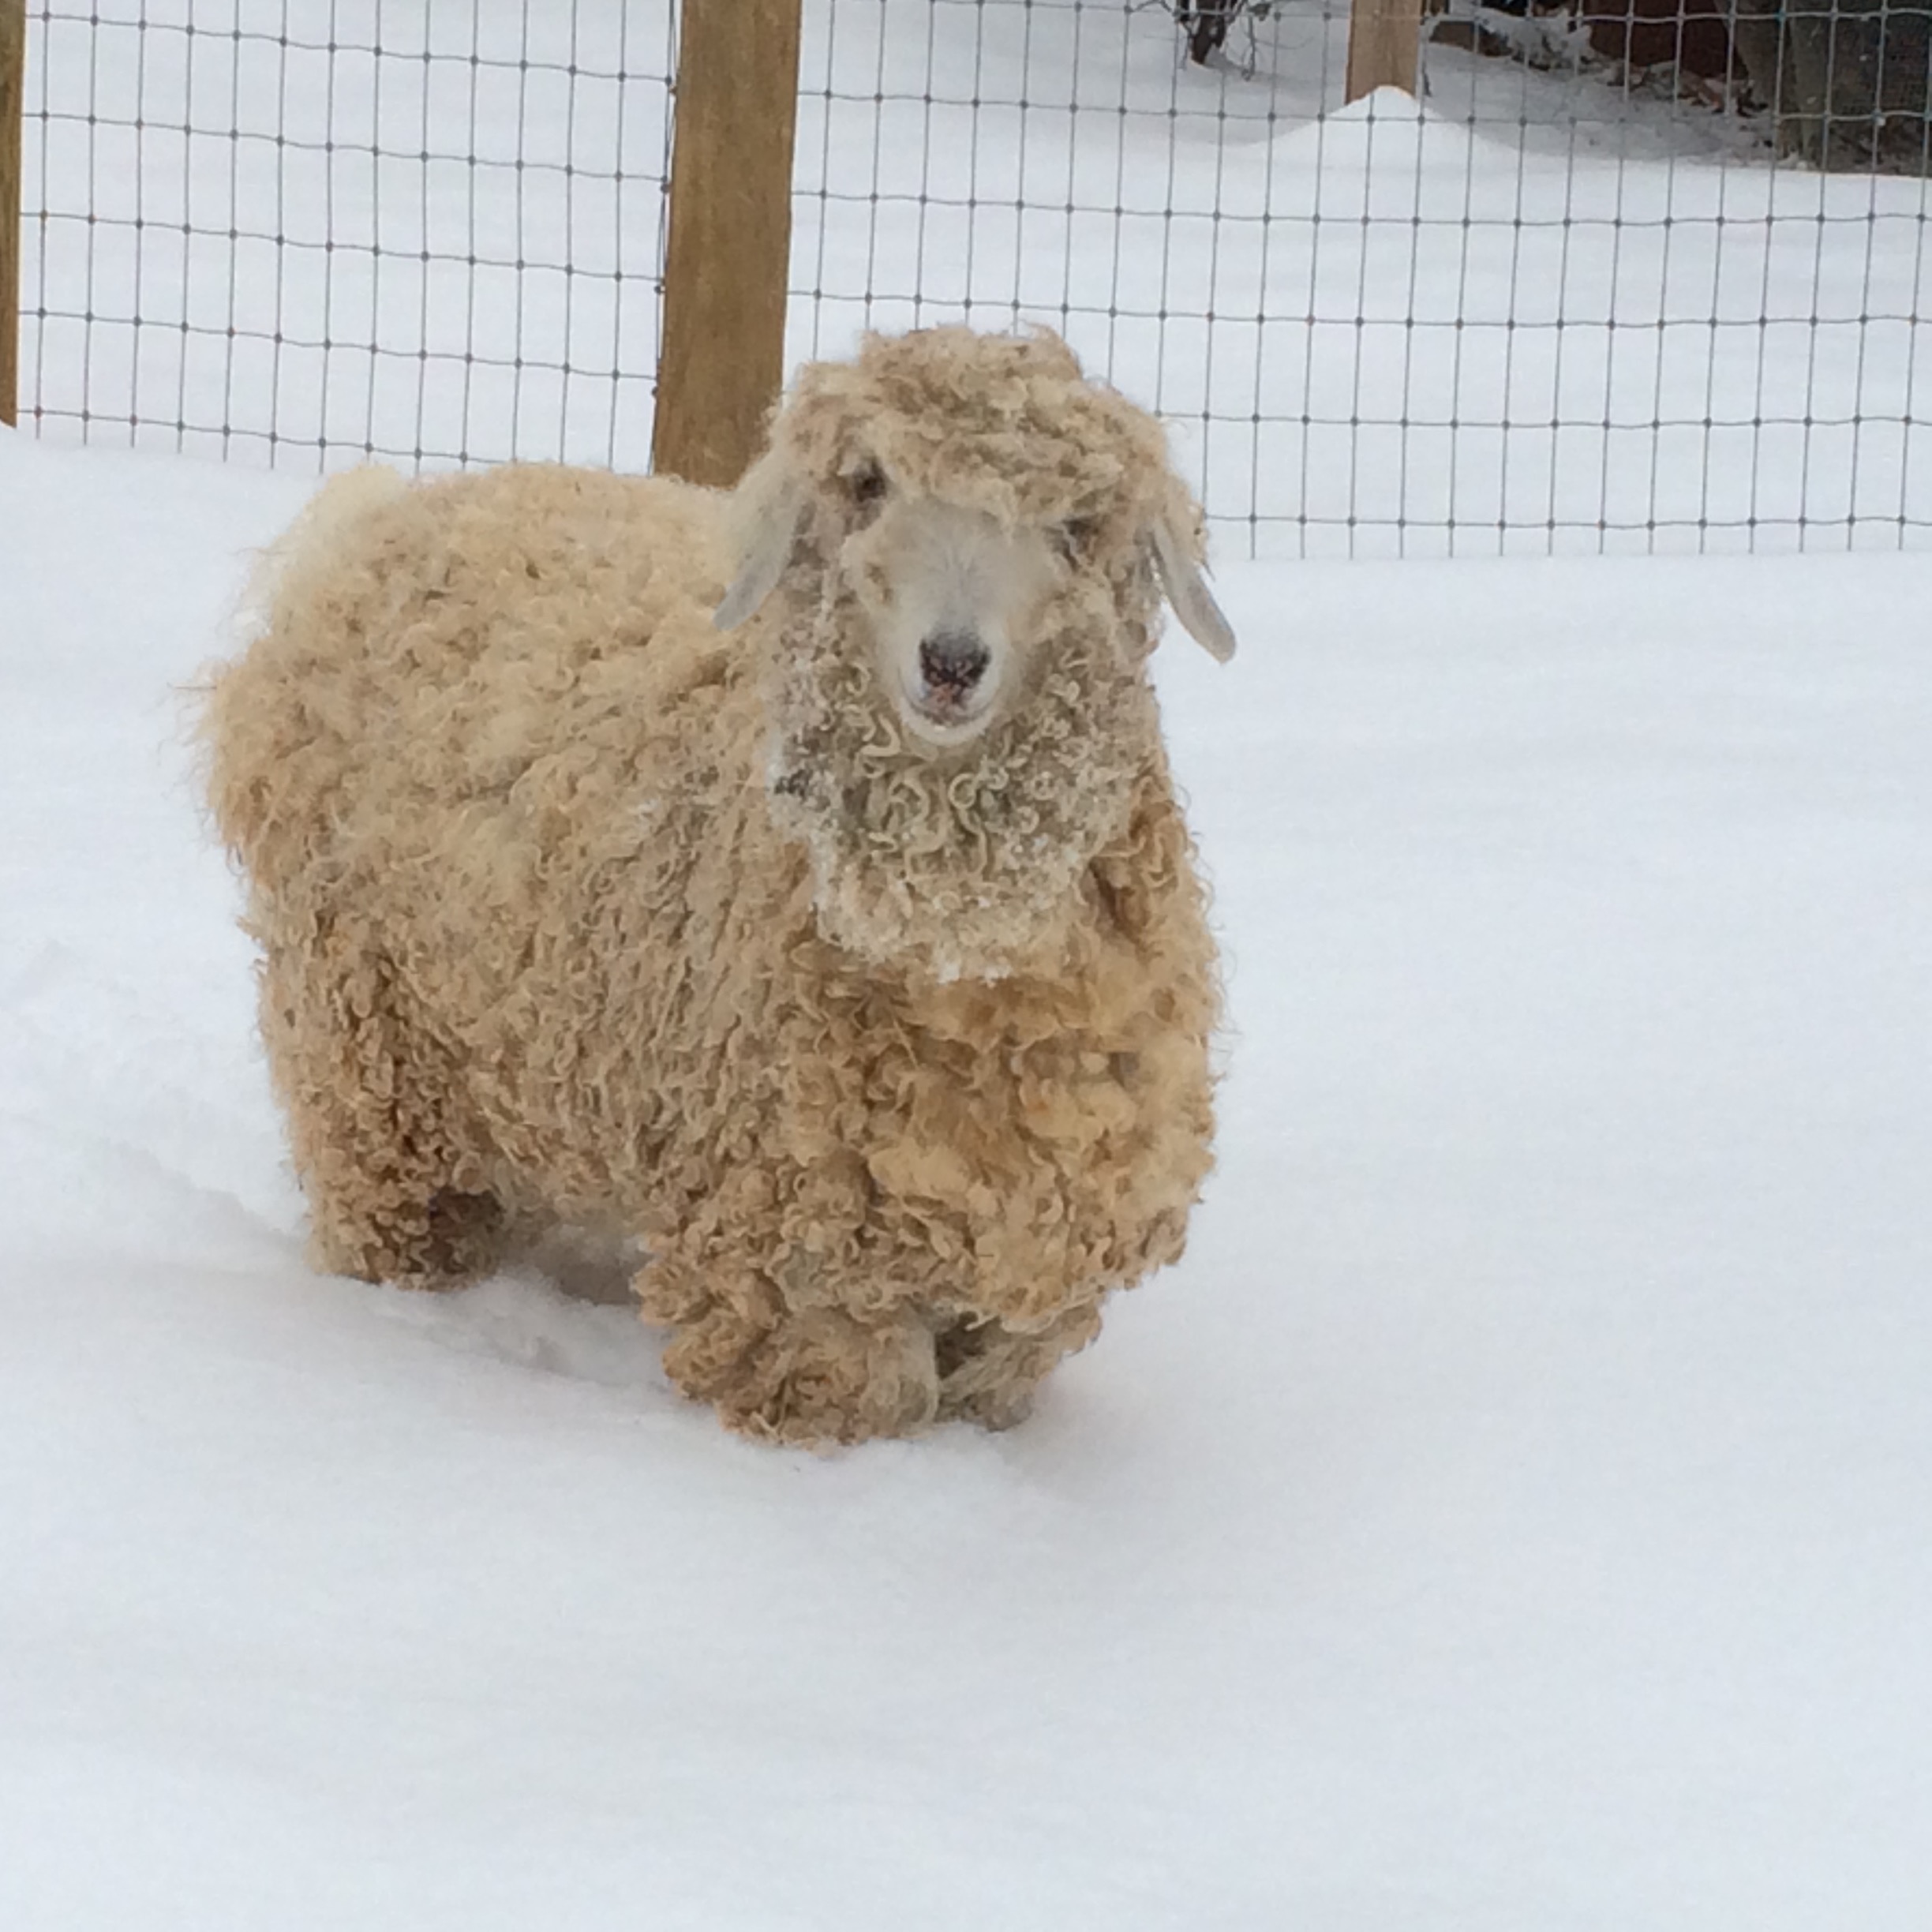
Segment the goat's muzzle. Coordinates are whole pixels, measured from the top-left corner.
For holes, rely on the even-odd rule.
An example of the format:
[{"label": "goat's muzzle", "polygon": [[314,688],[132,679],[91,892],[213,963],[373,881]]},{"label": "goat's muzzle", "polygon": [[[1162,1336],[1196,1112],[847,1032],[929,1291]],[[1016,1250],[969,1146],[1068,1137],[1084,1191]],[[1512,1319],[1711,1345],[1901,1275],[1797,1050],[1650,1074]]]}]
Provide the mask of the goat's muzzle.
[{"label": "goat's muzzle", "polygon": [[970,631],[940,631],[927,636],[919,646],[919,665],[925,682],[935,691],[964,698],[976,687],[990,661],[990,654],[979,638]]},{"label": "goat's muzzle", "polygon": [[973,631],[942,628],[927,635],[919,646],[919,689],[915,697],[918,708],[936,723],[955,724],[968,721],[976,712],[975,696],[991,662],[991,653]]}]

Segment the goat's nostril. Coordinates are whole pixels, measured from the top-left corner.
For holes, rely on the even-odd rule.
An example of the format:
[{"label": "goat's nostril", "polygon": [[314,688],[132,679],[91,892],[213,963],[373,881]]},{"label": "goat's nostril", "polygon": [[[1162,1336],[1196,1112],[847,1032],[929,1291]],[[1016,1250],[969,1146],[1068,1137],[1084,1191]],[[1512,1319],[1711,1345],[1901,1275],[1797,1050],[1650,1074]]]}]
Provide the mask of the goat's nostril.
[{"label": "goat's nostril", "polygon": [[919,646],[919,663],[922,674],[929,686],[945,688],[957,696],[970,691],[980,680],[990,664],[990,654],[980,639],[972,632],[943,631],[930,634]]}]

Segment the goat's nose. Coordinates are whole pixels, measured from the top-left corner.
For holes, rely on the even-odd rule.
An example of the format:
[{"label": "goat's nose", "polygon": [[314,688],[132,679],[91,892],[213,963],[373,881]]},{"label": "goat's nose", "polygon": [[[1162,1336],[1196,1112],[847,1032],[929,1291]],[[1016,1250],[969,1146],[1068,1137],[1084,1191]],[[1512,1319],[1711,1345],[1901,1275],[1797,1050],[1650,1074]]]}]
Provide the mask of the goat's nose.
[{"label": "goat's nose", "polygon": [[943,687],[960,696],[971,691],[983,676],[990,662],[990,653],[978,636],[971,631],[943,630],[930,634],[921,643],[919,652],[920,671],[930,687]]}]

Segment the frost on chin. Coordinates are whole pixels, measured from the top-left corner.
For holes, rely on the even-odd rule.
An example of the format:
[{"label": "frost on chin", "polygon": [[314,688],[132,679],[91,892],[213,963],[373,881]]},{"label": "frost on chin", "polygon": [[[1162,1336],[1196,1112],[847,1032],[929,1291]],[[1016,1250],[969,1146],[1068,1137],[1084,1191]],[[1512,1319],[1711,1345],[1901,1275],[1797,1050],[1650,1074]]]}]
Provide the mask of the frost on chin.
[{"label": "frost on chin", "polygon": [[781,664],[769,783],[773,822],[804,847],[811,867],[821,936],[878,967],[913,970],[941,983],[1056,969],[1086,867],[1126,823],[1133,782],[1157,724],[1151,691],[1110,652],[1078,638],[1066,639],[1023,702],[966,747],[940,752],[912,742],[871,668],[838,640],[857,614],[840,597],[823,609],[810,648]]}]

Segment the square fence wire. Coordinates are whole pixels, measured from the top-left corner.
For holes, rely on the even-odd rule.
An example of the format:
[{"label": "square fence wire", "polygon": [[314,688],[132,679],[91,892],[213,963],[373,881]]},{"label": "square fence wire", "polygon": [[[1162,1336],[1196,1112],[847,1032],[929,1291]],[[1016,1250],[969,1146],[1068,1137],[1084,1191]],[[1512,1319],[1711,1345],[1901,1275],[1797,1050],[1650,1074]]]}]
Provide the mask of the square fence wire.
[{"label": "square fence wire", "polygon": [[[1229,554],[1369,556],[1915,547],[1932,531],[1920,311],[1926,240],[1928,13],[1879,0],[1449,0],[1423,13],[1419,102],[1387,88],[1345,107],[1347,0],[805,0],[788,353],[841,354],[861,331],[948,320],[1058,328],[1094,368],[1166,416]],[[124,0],[112,6],[33,0],[29,47],[22,418],[44,432],[328,466],[375,454],[421,466],[539,455],[643,468],[648,461],[676,21],[669,0]]]},{"label": "square fence wire", "polygon": [[421,467],[530,456],[617,463],[648,451],[656,354],[671,37],[667,9],[606,6],[593,0],[132,0],[92,6],[33,0],[27,63],[21,417],[45,432],[313,467],[378,456]]}]

